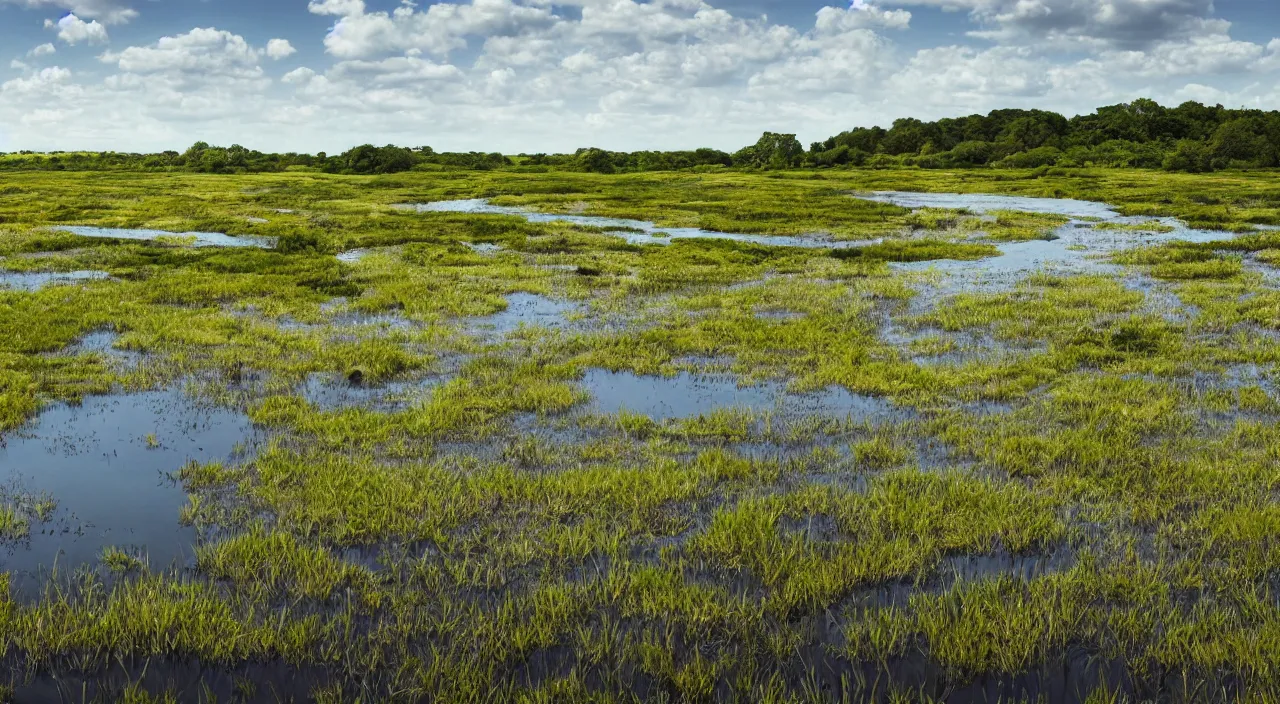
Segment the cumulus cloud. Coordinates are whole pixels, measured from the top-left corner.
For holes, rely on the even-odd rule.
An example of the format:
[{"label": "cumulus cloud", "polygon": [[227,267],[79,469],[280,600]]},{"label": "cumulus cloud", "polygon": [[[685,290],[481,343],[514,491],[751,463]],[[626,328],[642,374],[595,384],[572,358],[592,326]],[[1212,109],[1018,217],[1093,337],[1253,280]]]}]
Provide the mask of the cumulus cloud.
[{"label": "cumulus cloud", "polygon": [[314,70],[304,67],[300,67],[285,74],[281,79],[283,82],[293,84],[304,84],[310,81],[317,74]]},{"label": "cumulus cloud", "polygon": [[273,60],[279,60],[296,53],[296,50],[288,40],[278,38],[269,40],[266,49],[266,55]]},{"label": "cumulus cloud", "polygon": [[559,20],[544,3],[528,5],[509,0],[474,0],[468,3],[437,3],[420,12],[412,2],[405,2],[392,12],[366,13],[363,0],[313,0],[308,8],[313,13],[340,17],[323,41],[328,52],[341,58],[363,58],[415,49],[438,55],[446,55],[451,51],[466,47],[468,36],[512,36],[528,29],[552,26]]},{"label": "cumulus cloud", "polygon": [[86,22],[73,13],[63,16],[59,21],[46,20],[44,25],[46,29],[56,30],[58,39],[68,44],[73,45],[83,42],[92,44],[99,43],[105,43],[109,38],[105,26],[95,20]]},{"label": "cumulus cloud", "polygon": [[363,0],[311,0],[308,6],[309,11],[314,14],[343,16],[364,14],[365,6]]},{"label": "cumulus cloud", "polygon": [[98,58],[104,63],[111,64],[128,73],[148,73],[165,72],[200,73],[205,75],[258,76],[262,73],[259,63],[264,51],[250,46],[241,36],[213,28],[198,28],[181,35],[162,37],[154,45],[129,47],[119,52],[106,52]]},{"label": "cumulus cloud", "polygon": [[847,31],[855,29],[883,27],[884,28],[904,30],[908,28],[912,16],[909,11],[899,9],[889,10],[857,0],[849,9],[828,6],[818,10],[816,25],[818,31],[826,33]]},{"label": "cumulus cloud", "polygon": [[54,86],[68,84],[72,76],[71,70],[60,67],[49,67],[20,78],[12,79],[0,85],[0,94],[10,95],[17,94],[38,94]]},{"label": "cumulus cloud", "polygon": [[28,52],[28,56],[33,57],[41,57],[51,55],[56,53],[56,47],[51,43],[45,43],[36,47]]},{"label": "cumulus cloud", "polygon": [[969,11],[975,20],[985,25],[985,29],[974,32],[976,36],[1007,42],[1076,42],[1090,44],[1108,44],[1129,49],[1145,46],[1158,41],[1190,37],[1203,32],[1224,32],[1230,24],[1214,17],[1214,0],[896,0],[895,5],[931,6]]},{"label": "cumulus cloud", "polygon": [[109,0],[0,0],[0,5],[7,4],[22,6],[33,9],[61,9],[81,17],[99,20],[107,24],[119,24],[127,22],[139,16],[136,10]]}]

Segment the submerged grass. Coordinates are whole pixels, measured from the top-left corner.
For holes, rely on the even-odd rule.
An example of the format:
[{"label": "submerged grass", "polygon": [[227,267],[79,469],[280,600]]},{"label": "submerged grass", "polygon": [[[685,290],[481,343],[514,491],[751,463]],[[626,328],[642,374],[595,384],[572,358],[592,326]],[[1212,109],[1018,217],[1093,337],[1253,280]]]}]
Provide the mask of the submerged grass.
[{"label": "submerged grass", "polygon": [[[1280,218],[1280,185],[1269,172],[1186,175],[1078,170],[963,172],[854,170],[798,174],[694,173],[625,175],[441,172],[382,177],[10,174],[16,189],[0,205],[0,267],[17,272],[105,271],[111,278],[0,294],[0,438],[13,437],[50,402],[178,384],[208,404],[244,411],[270,439],[238,458],[169,467],[190,495],[179,519],[200,535],[191,570],[146,563],[144,545],[105,548],[97,566],[63,565],[36,596],[2,590],[0,636],[15,689],[41,677],[97,679],[102,700],[158,701],[187,695],[165,678],[196,662],[197,683],[246,700],[271,696],[254,667],[295,674],[306,683],[293,698],[323,701],[936,701],[1037,696],[1097,701],[1219,701],[1280,693],[1274,577],[1280,565],[1278,348],[1280,297],[1265,274],[1280,247],[1274,233],[1229,234]],[[1104,199],[1129,216],[1168,217],[1224,231],[1219,241],[1135,247],[1110,254],[1120,273],[1035,272],[1003,285],[925,295],[921,277],[888,264],[952,259],[980,268],[1009,242],[1048,239],[1065,217],[905,209],[853,199],[854,192],[895,188]],[[728,232],[831,236],[860,246],[828,250],[685,238],[640,247],[602,230],[502,216],[412,212],[394,204],[476,197],[552,211],[639,218]],[[282,237],[310,246],[228,250],[75,236],[46,229],[59,223]],[[0,535],[13,549],[61,515],[57,496],[6,495],[0,506]],[[658,395],[624,399],[623,408],[663,408],[663,414],[603,413],[593,402],[608,371]],[[131,440],[162,455],[170,440],[145,435]],[[241,685],[215,685],[209,669],[234,673]],[[1162,232],[1146,220],[1123,228]]]}]

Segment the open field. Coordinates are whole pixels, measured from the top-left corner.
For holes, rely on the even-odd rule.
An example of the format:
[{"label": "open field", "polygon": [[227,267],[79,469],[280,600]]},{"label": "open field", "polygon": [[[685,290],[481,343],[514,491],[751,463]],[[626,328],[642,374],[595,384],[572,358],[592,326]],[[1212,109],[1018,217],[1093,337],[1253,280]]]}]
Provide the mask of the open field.
[{"label": "open field", "polygon": [[[1280,696],[1280,378],[1280,173],[1042,170],[597,174],[440,171],[389,176],[10,173],[0,179],[0,478],[0,646],[6,695],[29,701],[835,702],[848,701],[1272,701]],[[881,190],[992,194],[1091,202],[877,196]],[[162,230],[159,240],[91,237],[59,226]]]}]

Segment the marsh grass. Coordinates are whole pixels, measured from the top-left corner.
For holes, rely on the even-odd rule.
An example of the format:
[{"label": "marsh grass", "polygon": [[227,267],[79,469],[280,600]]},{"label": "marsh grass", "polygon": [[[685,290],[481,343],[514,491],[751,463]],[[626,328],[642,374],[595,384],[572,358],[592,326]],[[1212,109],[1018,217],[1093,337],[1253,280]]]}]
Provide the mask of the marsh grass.
[{"label": "marsh grass", "polygon": [[[1280,296],[1263,275],[1280,241],[1251,225],[1280,220],[1280,186],[1268,172],[1206,176],[1089,170],[963,172],[838,170],[800,174],[696,173],[624,175],[428,172],[383,177],[9,174],[15,191],[0,203],[2,266],[13,271],[106,271],[111,279],[36,291],[0,291],[0,427],[8,436],[54,401],[179,384],[203,402],[244,410],[270,439],[232,457],[172,467],[190,496],[179,517],[201,536],[191,571],[145,565],[133,549],[107,548],[98,571],[63,565],[37,597],[0,599],[0,645],[31,672],[90,676],[131,657],[225,669],[261,662],[312,674],[316,701],[841,701],[944,701],[985,681],[1015,687],[1052,672],[1090,701],[1263,699],[1280,690],[1273,578],[1280,566],[1280,514],[1276,510]],[[923,297],[916,276],[887,263],[997,257],[995,243],[1042,239],[1066,221],[1055,216],[904,209],[852,199],[851,192],[908,188],[1108,200],[1129,216],[1174,217],[1225,231],[1219,242],[1132,248],[1111,257],[1123,275],[1034,273],[1008,285]],[[748,389],[770,382],[795,395],[838,387],[862,397],[866,410],[719,407],[669,418],[594,409],[585,376],[595,369],[661,378],[712,373]],[[828,235],[868,243],[833,251],[690,239],[640,246],[592,229],[511,217],[409,212],[392,205],[467,197],[730,232]],[[281,250],[224,250],[81,238],[44,229],[53,222],[289,238]],[[540,294],[577,310],[567,323],[482,333],[476,322],[505,309],[512,293]],[[392,408],[312,404],[301,391],[314,373],[374,392],[395,381],[411,386]],[[0,535],[14,544],[60,514],[57,496],[13,497],[0,505]],[[116,693],[142,702],[176,695],[145,679]],[[1075,655],[1115,668],[1116,678],[1070,667]],[[114,333],[105,350],[77,346],[89,333]],[[1178,317],[1152,307],[1158,296],[1175,297]],[[980,565],[970,577],[951,574],[957,559]],[[1051,565],[1030,573],[1007,565],[1022,559]],[[359,247],[365,256],[342,262],[332,255]]]}]

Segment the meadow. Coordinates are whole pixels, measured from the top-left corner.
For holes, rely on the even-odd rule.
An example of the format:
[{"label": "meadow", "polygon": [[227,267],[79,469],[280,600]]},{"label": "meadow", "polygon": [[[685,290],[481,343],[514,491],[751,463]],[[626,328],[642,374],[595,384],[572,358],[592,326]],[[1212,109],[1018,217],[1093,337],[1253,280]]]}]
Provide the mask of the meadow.
[{"label": "meadow", "polygon": [[[1272,701],[1280,696],[1280,387],[1280,173],[1045,169],[1027,170],[712,171],[611,175],[513,170],[409,172],[384,176],[11,172],[0,178],[0,596],[1,693],[19,701],[617,702]],[[882,190],[1084,200],[1081,212],[990,207],[906,207]],[[166,231],[152,240],[78,235],[64,225]],[[221,233],[253,246],[210,246],[190,233]],[[413,206],[479,198],[485,205]]]}]

